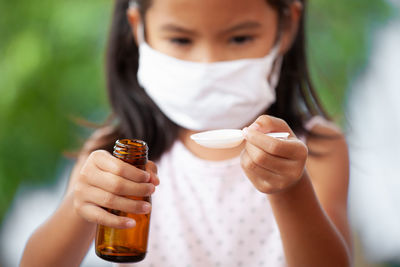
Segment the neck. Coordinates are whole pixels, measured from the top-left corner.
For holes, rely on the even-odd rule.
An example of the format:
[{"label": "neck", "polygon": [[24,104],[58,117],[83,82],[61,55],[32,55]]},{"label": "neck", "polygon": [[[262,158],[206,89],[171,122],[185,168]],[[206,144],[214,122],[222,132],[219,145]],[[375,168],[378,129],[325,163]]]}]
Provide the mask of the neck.
[{"label": "neck", "polygon": [[244,142],[237,147],[228,149],[212,149],[201,146],[193,141],[189,136],[198,132],[183,129],[180,134],[179,138],[188,150],[193,154],[202,159],[213,161],[218,161],[230,159],[239,156],[244,148],[245,144]]}]

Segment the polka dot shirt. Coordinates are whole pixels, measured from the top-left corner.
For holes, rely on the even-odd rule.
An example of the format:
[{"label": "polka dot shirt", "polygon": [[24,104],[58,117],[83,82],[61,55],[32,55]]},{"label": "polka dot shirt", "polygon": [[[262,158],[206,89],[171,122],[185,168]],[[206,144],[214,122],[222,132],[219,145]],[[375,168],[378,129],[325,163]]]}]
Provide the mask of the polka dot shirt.
[{"label": "polka dot shirt", "polygon": [[276,223],[266,195],[256,190],[241,169],[239,157],[223,161],[208,161],[198,158],[185,148],[181,142],[177,141],[169,152],[165,153],[158,163],[160,183],[152,197],[153,207],[151,218],[148,251],[145,260],[134,264],[117,264],[113,266],[168,267],[241,266],[271,266],[275,267],[286,266],[284,256],[282,244]]}]

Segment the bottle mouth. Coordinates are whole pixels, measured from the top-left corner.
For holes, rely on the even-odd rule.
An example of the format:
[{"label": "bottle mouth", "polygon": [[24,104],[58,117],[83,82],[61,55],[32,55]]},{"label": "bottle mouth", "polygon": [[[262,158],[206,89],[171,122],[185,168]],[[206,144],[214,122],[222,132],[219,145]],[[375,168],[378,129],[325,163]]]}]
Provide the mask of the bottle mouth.
[{"label": "bottle mouth", "polygon": [[116,141],[116,146],[119,146],[128,148],[132,148],[136,147],[139,148],[143,147],[147,147],[147,145],[144,141],[136,139],[121,139]]},{"label": "bottle mouth", "polygon": [[122,140],[117,140],[114,147],[114,152],[121,154],[138,153],[136,152],[147,153],[148,151],[148,147],[147,145],[144,141],[135,139],[120,139]]}]

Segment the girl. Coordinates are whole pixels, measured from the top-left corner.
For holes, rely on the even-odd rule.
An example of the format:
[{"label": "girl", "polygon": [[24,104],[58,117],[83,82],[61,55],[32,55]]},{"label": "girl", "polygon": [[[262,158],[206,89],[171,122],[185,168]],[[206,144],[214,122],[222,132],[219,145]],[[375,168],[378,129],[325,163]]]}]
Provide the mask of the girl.
[{"label": "girl", "polygon": [[[56,212],[32,236],[28,242],[20,266],[79,266],[92,242],[97,224],[120,228],[134,227],[135,221],[108,213],[103,207],[134,213],[148,213],[153,208],[148,252],[145,260],[131,266],[351,266],[351,238],[347,217],[348,160],[345,140],[337,128],[325,119],[310,82],[305,55],[304,19],[305,1],[290,0],[142,0],[130,3],[126,0],[116,1],[107,57],[107,73],[109,96],[117,122],[97,131],[85,144],[74,168],[64,200]],[[246,142],[236,148],[217,150],[203,148],[191,141],[190,134],[204,130],[222,128],[245,128]],[[142,139],[149,144],[151,160],[144,172],[115,158],[109,154],[115,139],[124,137]],[[270,132],[290,132],[289,140],[275,139],[264,134]],[[153,204],[128,199],[126,196],[153,196]]]}]

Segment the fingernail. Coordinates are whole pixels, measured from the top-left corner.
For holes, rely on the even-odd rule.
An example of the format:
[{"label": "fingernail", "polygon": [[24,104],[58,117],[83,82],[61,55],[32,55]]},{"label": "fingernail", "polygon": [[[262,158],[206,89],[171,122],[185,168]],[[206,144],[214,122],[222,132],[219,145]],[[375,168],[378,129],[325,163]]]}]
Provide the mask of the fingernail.
[{"label": "fingernail", "polygon": [[159,185],[160,184],[160,180],[158,176],[155,174],[155,185]]},{"label": "fingernail", "polygon": [[127,219],[126,224],[127,227],[131,228],[135,226],[136,225],[136,221],[132,219]]},{"label": "fingernail", "polygon": [[155,184],[154,186],[153,184],[153,189],[151,194],[153,194],[155,192],[156,188]]},{"label": "fingernail", "polygon": [[150,212],[151,208],[151,205],[149,203],[145,203],[144,205],[143,203],[142,210],[142,211],[147,213]]},{"label": "fingernail", "polygon": [[246,128],[242,128],[244,129],[242,130],[245,137],[247,137],[248,133],[248,127],[244,127]]},{"label": "fingernail", "polygon": [[256,131],[260,129],[260,125],[257,123],[255,122],[249,126],[249,129],[253,130],[257,130]]}]

